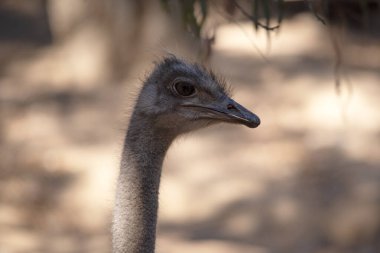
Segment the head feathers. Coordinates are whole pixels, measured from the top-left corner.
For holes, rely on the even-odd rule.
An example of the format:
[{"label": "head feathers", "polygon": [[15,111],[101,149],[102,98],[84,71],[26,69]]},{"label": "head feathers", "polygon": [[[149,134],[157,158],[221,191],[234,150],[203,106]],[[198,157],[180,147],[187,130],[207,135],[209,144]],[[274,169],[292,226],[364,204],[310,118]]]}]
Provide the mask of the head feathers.
[{"label": "head feathers", "polygon": [[[190,63],[175,56],[175,55],[171,54],[165,57],[159,62],[155,62],[156,66],[151,76],[155,77],[159,76],[163,78],[167,77],[170,78],[171,74],[175,75],[179,75],[181,74],[185,76],[187,75],[199,78],[199,82],[206,82],[210,80],[212,81],[214,88],[216,88],[224,94],[231,97],[232,91],[231,86],[227,84],[224,78],[215,74],[212,70],[208,69],[203,66],[196,63]],[[157,79],[156,77],[152,79]]]}]

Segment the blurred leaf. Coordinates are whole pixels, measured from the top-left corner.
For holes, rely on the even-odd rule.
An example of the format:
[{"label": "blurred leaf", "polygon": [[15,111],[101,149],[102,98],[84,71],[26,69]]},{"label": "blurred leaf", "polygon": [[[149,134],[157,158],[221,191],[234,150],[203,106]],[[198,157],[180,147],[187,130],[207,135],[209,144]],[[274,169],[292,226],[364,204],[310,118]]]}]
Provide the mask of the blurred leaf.
[{"label": "blurred leaf", "polygon": [[368,0],[361,0],[363,1],[359,1],[360,7],[363,14],[362,17],[362,23],[364,27],[366,27],[367,30],[370,23],[369,6]]},{"label": "blurred leaf", "polygon": [[[267,0],[261,0],[262,4],[262,7],[264,15],[265,21],[265,25],[266,27],[270,27],[271,15],[271,5],[270,7],[271,1]],[[267,41],[267,52],[269,52],[271,47],[271,41],[270,30],[266,29]]]},{"label": "blurred leaf", "polygon": [[236,0],[234,0],[234,3],[237,9],[246,17],[250,19],[253,23],[259,27],[260,27],[268,31],[272,31],[279,28],[279,26],[278,25],[271,27],[263,24],[259,22],[258,18],[255,16],[254,16],[248,12],[241,6],[239,4]]},{"label": "blurred leaf", "polygon": [[277,0],[277,9],[278,15],[277,19],[278,17],[277,21],[279,25],[282,23],[283,17],[284,4],[284,0]]},{"label": "blurred leaf", "polygon": [[[251,3],[252,8],[252,12],[255,18],[257,19],[259,14],[259,0],[252,0]],[[254,22],[254,26],[256,31],[258,31],[259,25],[258,27],[258,22]]]},{"label": "blurred leaf", "polygon": [[[315,2],[309,0],[305,0],[308,5],[308,7],[310,10],[314,15],[322,24],[326,25],[326,21],[322,18],[314,6]],[[321,0],[317,2],[322,6],[323,9],[324,2],[325,3],[327,3],[323,0]]]},{"label": "blurred leaf", "polygon": [[224,8],[225,12],[231,16],[234,15],[236,8],[233,0],[226,0],[224,6]]},{"label": "blurred leaf", "polygon": [[[201,34],[201,30],[206,19],[208,14],[208,4],[207,0],[182,0],[179,2],[181,7],[182,12],[182,16],[183,22],[187,30],[192,33],[197,37],[199,38]],[[195,11],[195,4],[196,4],[199,3],[201,14],[200,20],[197,19]]]},{"label": "blurred leaf", "polygon": [[200,26],[202,27],[206,19],[208,12],[207,0],[200,0],[200,5],[202,17],[200,22]]},{"label": "blurred leaf", "polygon": [[165,11],[169,12],[170,11],[169,0],[160,0],[161,5]]},{"label": "blurred leaf", "polygon": [[200,23],[199,25],[195,16],[194,10],[195,0],[183,0],[182,3],[183,19],[184,23],[188,30],[194,34],[198,37],[200,37],[200,32],[201,28]]},{"label": "blurred leaf", "polygon": [[266,26],[268,27],[270,26],[271,12],[270,1],[268,0],[261,0],[263,12],[264,14]]}]

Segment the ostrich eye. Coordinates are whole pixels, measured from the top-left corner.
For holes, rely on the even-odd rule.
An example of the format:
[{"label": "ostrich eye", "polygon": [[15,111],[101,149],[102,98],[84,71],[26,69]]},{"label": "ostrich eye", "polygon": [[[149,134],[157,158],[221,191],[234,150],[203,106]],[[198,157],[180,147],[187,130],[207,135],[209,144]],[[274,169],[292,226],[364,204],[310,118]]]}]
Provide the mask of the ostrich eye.
[{"label": "ostrich eye", "polygon": [[192,83],[181,81],[174,83],[174,89],[177,94],[184,97],[189,97],[195,94],[196,92],[195,86],[191,84]]}]

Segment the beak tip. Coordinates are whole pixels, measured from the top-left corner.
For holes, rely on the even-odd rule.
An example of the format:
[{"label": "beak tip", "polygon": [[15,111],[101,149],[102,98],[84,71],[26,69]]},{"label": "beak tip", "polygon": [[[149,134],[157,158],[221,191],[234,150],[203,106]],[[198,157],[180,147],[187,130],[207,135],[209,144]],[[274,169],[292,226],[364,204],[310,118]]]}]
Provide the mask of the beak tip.
[{"label": "beak tip", "polygon": [[[227,114],[231,114],[236,119],[237,117],[237,123],[243,124],[244,125],[250,128],[257,128],[261,123],[261,121],[259,117],[255,114],[245,108],[231,99],[227,100],[229,101],[227,106],[228,111]],[[231,111],[230,109],[235,109]],[[228,107],[229,105],[231,108]]]},{"label": "beak tip", "polygon": [[261,123],[261,121],[259,117],[255,115],[254,116],[256,117],[252,117],[252,118],[246,125],[250,128],[257,128]]}]

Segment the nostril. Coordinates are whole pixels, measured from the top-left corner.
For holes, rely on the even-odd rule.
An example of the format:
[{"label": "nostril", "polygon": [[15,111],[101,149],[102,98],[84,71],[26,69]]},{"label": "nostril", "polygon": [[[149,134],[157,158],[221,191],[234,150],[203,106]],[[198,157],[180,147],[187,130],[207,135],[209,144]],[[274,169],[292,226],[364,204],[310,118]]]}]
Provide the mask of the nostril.
[{"label": "nostril", "polygon": [[232,104],[228,104],[227,107],[228,110],[236,110],[236,107]]}]

